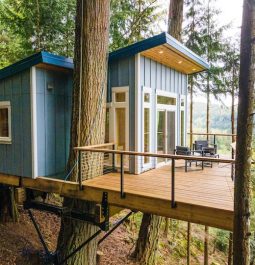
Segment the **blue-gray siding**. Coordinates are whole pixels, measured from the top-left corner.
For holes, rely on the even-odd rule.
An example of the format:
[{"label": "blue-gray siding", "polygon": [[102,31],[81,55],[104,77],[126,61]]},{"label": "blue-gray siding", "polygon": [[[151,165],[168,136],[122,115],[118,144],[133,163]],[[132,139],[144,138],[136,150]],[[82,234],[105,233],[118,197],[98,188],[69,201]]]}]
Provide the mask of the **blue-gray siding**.
[{"label": "blue-gray siding", "polygon": [[[38,159],[38,176],[48,176],[53,175],[63,177],[65,173],[66,165],[69,153],[69,152],[71,117],[71,106],[72,84],[72,75],[64,73],[37,68],[36,73],[36,84],[37,90],[36,94],[37,108],[37,123]],[[51,90],[46,89],[48,84],[52,84],[54,88]]]},{"label": "blue-gray siding", "polygon": [[13,76],[0,81],[0,101],[10,101],[11,105],[12,144],[4,144],[0,143],[0,172],[2,173],[23,176],[32,177],[32,163],[31,140],[31,111],[30,88],[30,70],[27,70]]}]

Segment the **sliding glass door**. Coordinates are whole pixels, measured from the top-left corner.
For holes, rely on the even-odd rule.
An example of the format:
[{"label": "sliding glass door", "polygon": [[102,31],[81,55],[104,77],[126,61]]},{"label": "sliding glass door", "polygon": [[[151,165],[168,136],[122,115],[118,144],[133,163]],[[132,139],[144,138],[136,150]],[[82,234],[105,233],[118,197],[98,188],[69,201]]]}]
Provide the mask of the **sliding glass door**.
[{"label": "sliding glass door", "polygon": [[[174,153],[175,145],[176,131],[175,133],[176,127],[176,111],[172,111],[165,109],[158,109],[157,114],[157,153],[160,154],[172,154]],[[159,164],[167,162],[167,160],[163,158],[159,158],[158,157],[157,162]]]}]

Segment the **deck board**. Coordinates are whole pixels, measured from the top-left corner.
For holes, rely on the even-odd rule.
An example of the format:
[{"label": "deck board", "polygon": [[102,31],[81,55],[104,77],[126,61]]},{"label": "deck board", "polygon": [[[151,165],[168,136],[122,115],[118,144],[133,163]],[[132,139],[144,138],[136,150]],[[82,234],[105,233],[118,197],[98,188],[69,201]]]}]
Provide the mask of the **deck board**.
[{"label": "deck board", "polygon": [[[222,215],[227,212],[233,215],[233,209],[234,185],[231,179],[231,165],[221,164],[214,164],[213,168],[207,167],[203,170],[193,166],[188,172],[184,172],[184,168],[176,167],[175,190],[177,205],[184,204],[189,205],[195,209],[199,206],[204,208],[209,216],[212,216],[211,226],[219,227],[218,223],[213,224],[215,217],[215,211],[222,211]],[[130,195],[137,195],[143,197],[154,199],[156,203],[162,200],[168,201],[170,206],[171,200],[171,165],[167,165],[160,168],[150,170],[138,175],[124,173],[124,191]],[[103,190],[105,189],[116,192],[120,192],[120,173],[109,173],[105,175],[97,177],[94,179],[84,181],[84,186]],[[228,226],[232,225],[230,219]],[[157,207],[161,207],[159,203]],[[178,205],[177,207],[176,211],[178,211]]]}]

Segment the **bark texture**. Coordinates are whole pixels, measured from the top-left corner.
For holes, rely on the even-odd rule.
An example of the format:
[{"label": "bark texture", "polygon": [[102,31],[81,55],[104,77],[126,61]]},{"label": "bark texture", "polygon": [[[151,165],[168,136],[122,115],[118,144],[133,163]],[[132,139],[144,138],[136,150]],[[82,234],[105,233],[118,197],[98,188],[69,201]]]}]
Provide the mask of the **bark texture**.
[{"label": "bark texture", "polygon": [[157,216],[149,214],[144,214],[143,217],[138,239],[136,243],[135,252],[134,250],[133,257],[143,265],[152,265],[156,264],[156,255],[158,247],[159,235],[160,226],[162,221],[162,217]]},{"label": "bark texture", "polygon": [[168,25],[168,33],[175,38],[180,41],[181,41],[182,28],[183,16],[183,0],[170,0],[169,8]]},{"label": "bark texture", "polygon": [[[88,145],[99,144],[104,142],[105,115],[105,103],[107,70],[109,23],[109,0],[78,0],[77,5],[75,51],[74,65],[75,63],[74,78],[73,103],[71,137],[70,152],[68,166],[69,170],[76,164],[77,154],[73,151],[73,147]],[[58,241],[59,257],[59,261],[64,258],[99,229],[95,226],[84,222],[63,218]],[[86,265],[96,265],[97,240],[93,240],[85,247],[75,255],[70,258],[65,264]],[[102,169],[100,155],[84,155],[82,158],[82,179],[94,178]],[[65,198],[64,205],[73,209],[80,211],[94,213],[95,204],[91,202],[87,202]],[[77,167],[71,176],[72,181],[77,180]]]},{"label": "bark texture", "polygon": [[191,224],[189,221],[187,224],[187,265],[190,265],[190,259],[191,253],[190,249],[191,237]]},{"label": "bark texture", "polygon": [[233,250],[233,265],[248,265],[250,261],[250,218],[251,184],[251,158],[252,128],[252,112],[254,104],[254,91],[255,69],[255,17],[255,0],[244,0],[243,9],[243,17],[241,35],[240,72],[239,81],[238,111],[237,128],[236,164],[235,175],[234,212]]},{"label": "bark texture", "polygon": [[207,226],[205,226],[205,231],[204,246],[204,265],[208,265],[209,263],[209,248],[208,250],[209,242],[209,227]]}]

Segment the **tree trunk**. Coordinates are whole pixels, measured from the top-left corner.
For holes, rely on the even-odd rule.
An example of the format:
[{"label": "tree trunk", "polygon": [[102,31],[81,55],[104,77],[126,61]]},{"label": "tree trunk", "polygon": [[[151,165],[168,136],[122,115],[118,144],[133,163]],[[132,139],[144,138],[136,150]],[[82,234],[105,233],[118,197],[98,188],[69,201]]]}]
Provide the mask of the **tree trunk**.
[{"label": "tree trunk", "polygon": [[183,16],[183,0],[170,0],[169,8],[168,23],[168,33],[175,38],[180,41],[181,41],[182,28]]},{"label": "tree trunk", "polygon": [[208,248],[209,238],[209,227],[207,226],[205,226],[205,231],[204,246],[204,265],[208,265],[209,263],[209,252]]},{"label": "tree trunk", "polygon": [[194,85],[193,81],[193,77],[191,75],[190,82],[190,147],[192,150],[193,138],[193,133],[192,135],[193,131],[193,83]]},{"label": "tree trunk", "polygon": [[18,222],[19,218],[19,214],[17,206],[15,199],[14,193],[14,189],[15,188],[2,185],[0,187],[0,220],[1,222],[5,222],[9,221]]},{"label": "tree trunk", "polygon": [[142,264],[145,265],[151,265],[155,264],[156,260],[156,255],[158,246],[159,236],[160,227],[162,219],[163,218],[155,215],[148,214],[144,214],[143,217],[138,239],[136,243],[136,247],[134,253],[133,252],[133,257]]},{"label": "tree trunk", "polygon": [[187,265],[190,265],[190,250],[191,234],[191,224],[189,221],[187,224]]},{"label": "tree trunk", "polygon": [[167,239],[169,228],[169,218],[166,217],[165,220],[164,235],[165,238]]},{"label": "tree trunk", "polygon": [[233,234],[231,233],[229,233],[229,242],[228,257],[228,265],[232,265],[233,248]]},{"label": "tree trunk", "polygon": [[[233,84],[231,94],[231,133],[234,134],[235,134],[235,88]],[[231,156],[233,160],[235,153],[235,152],[233,148],[232,147],[232,152]],[[235,142],[235,138],[236,137],[232,136],[232,142]],[[234,76],[233,77],[234,79]]]},{"label": "tree trunk", "polygon": [[237,129],[236,163],[234,198],[234,219],[233,242],[233,265],[248,265],[250,261],[250,220],[251,180],[251,151],[253,123],[252,122],[253,118],[252,114],[254,101],[255,62],[255,10],[255,0],[244,0],[243,9],[243,17],[241,35],[240,73],[239,80],[238,112]]},{"label": "tree trunk", "polygon": [[[108,41],[109,27],[109,1],[105,0],[78,0],[77,5],[75,51],[75,59],[73,100],[72,121],[70,153],[68,164],[70,170],[73,166],[77,158],[75,153],[72,147],[88,145],[99,144],[104,142],[105,115],[105,105],[107,66]],[[73,219],[62,218],[60,234],[58,240],[59,260],[63,260],[66,256],[98,230],[96,226],[86,222],[71,220]],[[97,240],[92,240],[89,244],[69,259],[65,264],[86,265],[96,265]],[[101,155],[82,155],[82,178],[86,179],[94,177],[102,172],[102,166],[100,160]],[[76,210],[90,213],[94,213],[95,203],[64,198],[64,205]],[[76,167],[71,176],[72,181],[77,180],[77,169]]]}]

